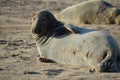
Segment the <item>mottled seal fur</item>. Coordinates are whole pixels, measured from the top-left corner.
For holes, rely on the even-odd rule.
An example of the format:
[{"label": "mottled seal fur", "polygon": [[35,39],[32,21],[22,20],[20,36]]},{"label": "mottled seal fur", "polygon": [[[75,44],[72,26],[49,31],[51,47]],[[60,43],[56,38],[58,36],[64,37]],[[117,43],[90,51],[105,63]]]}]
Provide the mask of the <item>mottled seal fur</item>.
[{"label": "mottled seal fur", "polygon": [[88,0],[90,1],[85,1],[81,3],[76,4],[72,6],[66,8],[60,12],[56,14],[55,15],[57,19],[61,21],[66,23],[70,23],[78,25],[83,24],[120,24],[120,9],[117,8],[113,6],[109,3],[105,1],[101,0]]},{"label": "mottled seal fur", "polygon": [[41,10],[34,14],[32,21],[32,31],[36,38],[36,44],[42,61],[44,61],[44,59],[54,61],[58,63],[65,64],[75,65],[80,66],[87,66],[91,67],[91,70],[95,70],[97,72],[119,72],[120,70],[120,53],[118,45],[115,39],[113,38],[109,35],[102,32],[98,31],[91,30],[78,27],[71,24],[65,24],[57,20],[56,19],[52,14],[52,13],[46,10]]}]

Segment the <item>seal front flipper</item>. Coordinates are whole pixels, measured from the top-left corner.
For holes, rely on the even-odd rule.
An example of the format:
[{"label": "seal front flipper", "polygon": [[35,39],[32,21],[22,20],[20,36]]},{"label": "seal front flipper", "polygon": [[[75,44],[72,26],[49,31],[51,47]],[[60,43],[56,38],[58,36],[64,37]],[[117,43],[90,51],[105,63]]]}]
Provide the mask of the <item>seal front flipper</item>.
[{"label": "seal front flipper", "polygon": [[56,62],[50,59],[43,58],[39,58],[39,61],[46,63],[54,63]]},{"label": "seal front flipper", "polygon": [[81,33],[80,32],[79,28],[78,28],[75,26],[71,24],[65,24],[64,27],[71,32],[77,34]]}]

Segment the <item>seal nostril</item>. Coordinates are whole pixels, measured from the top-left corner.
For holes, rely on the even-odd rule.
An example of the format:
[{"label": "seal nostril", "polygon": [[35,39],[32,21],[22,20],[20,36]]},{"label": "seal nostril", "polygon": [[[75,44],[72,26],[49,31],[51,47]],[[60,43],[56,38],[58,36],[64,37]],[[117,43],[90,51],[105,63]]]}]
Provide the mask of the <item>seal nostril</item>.
[{"label": "seal nostril", "polygon": [[35,33],[34,29],[33,31],[32,29],[32,33]]},{"label": "seal nostril", "polygon": [[38,34],[38,31],[36,30],[34,30],[34,33]]},{"label": "seal nostril", "polygon": [[35,34],[39,34],[41,31],[37,29],[33,29],[32,32],[33,33]]}]

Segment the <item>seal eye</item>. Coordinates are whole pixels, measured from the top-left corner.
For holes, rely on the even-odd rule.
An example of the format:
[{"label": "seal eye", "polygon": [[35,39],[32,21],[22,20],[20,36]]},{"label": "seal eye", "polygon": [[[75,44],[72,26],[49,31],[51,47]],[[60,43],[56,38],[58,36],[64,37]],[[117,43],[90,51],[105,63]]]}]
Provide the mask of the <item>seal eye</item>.
[{"label": "seal eye", "polygon": [[34,16],[33,20],[37,19],[35,18]]}]

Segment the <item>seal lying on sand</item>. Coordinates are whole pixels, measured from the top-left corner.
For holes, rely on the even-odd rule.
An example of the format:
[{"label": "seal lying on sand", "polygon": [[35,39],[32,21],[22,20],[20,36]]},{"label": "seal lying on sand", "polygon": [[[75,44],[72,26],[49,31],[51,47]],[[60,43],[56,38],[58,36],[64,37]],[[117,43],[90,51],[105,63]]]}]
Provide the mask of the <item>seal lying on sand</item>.
[{"label": "seal lying on sand", "polygon": [[57,19],[63,22],[68,23],[72,23],[77,25],[82,24],[120,24],[120,9],[117,8],[112,6],[112,5],[105,1],[101,0],[88,0],[90,1],[85,1],[81,3],[68,7],[60,12],[61,13],[55,14],[55,15]]},{"label": "seal lying on sand", "polygon": [[42,10],[34,14],[32,21],[32,31],[33,33],[36,37],[36,43],[41,59],[41,60],[46,59],[54,61],[58,63],[64,64],[68,64],[80,66],[88,66],[92,67],[92,69],[98,72],[110,72],[108,71],[116,72],[120,71],[119,65],[120,63],[120,53],[119,48],[116,41],[109,35],[103,33],[99,31],[95,31],[78,27],[75,26],[70,24],[65,24],[57,20],[56,19],[52,14],[52,13],[46,10]]}]

